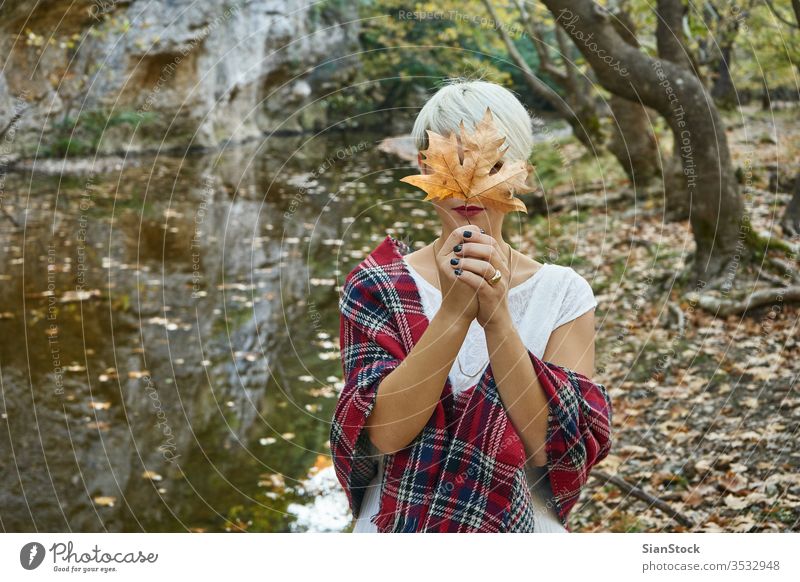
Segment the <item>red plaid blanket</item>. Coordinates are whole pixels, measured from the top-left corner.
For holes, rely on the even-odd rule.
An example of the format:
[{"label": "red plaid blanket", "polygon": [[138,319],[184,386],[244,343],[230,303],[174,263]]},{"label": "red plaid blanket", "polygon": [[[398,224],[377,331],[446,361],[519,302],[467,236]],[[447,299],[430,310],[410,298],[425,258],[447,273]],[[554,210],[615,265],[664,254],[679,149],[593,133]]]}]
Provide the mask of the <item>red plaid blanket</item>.
[{"label": "red plaid blanket", "polygon": [[[527,453],[500,399],[489,365],[477,384],[455,396],[448,378],[443,388],[439,404],[419,435],[405,448],[386,457],[378,514],[372,518],[379,532],[533,532],[535,516],[524,468]],[[401,257],[411,251],[406,244],[389,236],[346,276],[339,302],[341,353],[345,383],[337,403],[329,436],[335,472],[346,493],[352,513],[358,518],[366,488],[378,471],[378,458],[372,454],[365,423],[373,407],[379,382],[395,369],[423,334],[429,322],[424,313],[417,288]],[[528,351],[538,380],[549,397],[548,427],[546,445],[548,473],[558,516],[569,532],[567,518],[589,476],[590,469],[610,451],[611,404],[605,387],[574,371],[539,359]]]}]

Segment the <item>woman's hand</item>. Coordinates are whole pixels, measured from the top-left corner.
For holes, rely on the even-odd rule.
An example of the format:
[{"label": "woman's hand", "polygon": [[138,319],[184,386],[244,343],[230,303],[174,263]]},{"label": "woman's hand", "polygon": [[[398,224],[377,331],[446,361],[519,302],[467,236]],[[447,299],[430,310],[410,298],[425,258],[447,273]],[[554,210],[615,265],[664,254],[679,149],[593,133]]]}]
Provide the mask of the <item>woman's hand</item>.
[{"label": "woman's hand", "polygon": [[[512,324],[507,300],[510,271],[506,251],[493,237],[479,232],[473,232],[471,236],[463,238],[462,248],[455,253],[459,263],[451,266],[457,278],[476,293],[479,299],[479,310],[476,316],[481,326],[487,331],[491,328],[501,329]],[[496,270],[501,271],[502,277],[494,286],[487,281],[494,276]]]},{"label": "woman's hand", "polygon": [[[472,239],[480,234],[480,228],[472,224],[455,228],[448,236],[438,250],[435,258],[436,266],[439,271],[439,281],[441,286],[442,302],[441,309],[456,318],[468,324],[478,315],[478,296],[474,288],[459,281],[459,277],[454,272],[455,267],[451,264],[451,260],[460,256],[453,250],[456,246]],[[472,237],[463,237],[464,232],[470,232]]]}]

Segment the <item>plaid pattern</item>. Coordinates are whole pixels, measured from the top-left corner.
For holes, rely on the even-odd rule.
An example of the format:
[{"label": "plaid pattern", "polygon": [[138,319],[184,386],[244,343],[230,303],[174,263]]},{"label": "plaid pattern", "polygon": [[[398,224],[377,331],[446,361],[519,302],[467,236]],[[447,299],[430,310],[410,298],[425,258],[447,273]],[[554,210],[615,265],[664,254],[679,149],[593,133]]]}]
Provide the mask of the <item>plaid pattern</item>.
[{"label": "plaid pattern", "polygon": [[[525,474],[526,451],[503,406],[489,365],[476,385],[454,396],[449,378],[444,385],[439,403],[422,431],[408,446],[392,455],[386,455],[379,510],[372,520],[379,532],[533,532],[534,512]],[[346,493],[352,514],[358,518],[366,488],[378,471],[378,457],[373,454],[365,427],[380,381],[397,367],[423,334],[429,322],[424,313],[417,287],[400,257],[411,250],[404,242],[388,237],[346,277],[339,303],[341,353],[345,384],[337,403],[329,436],[335,472]],[[537,378],[550,399],[546,447],[549,476],[559,519],[569,532],[567,518],[589,476],[590,469],[607,455],[611,446],[611,404],[605,387],[574,371],[539,359],[528,351]]]}]

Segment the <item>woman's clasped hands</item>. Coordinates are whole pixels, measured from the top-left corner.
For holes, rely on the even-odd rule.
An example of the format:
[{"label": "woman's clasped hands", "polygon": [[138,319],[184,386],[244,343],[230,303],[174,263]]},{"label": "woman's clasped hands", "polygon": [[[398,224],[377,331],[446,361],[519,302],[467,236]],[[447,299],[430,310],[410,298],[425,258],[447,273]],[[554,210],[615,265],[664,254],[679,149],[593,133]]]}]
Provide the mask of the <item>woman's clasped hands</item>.
[{"label": "woman's clasped hands", "polygon": [[[453,230],[437,252],[436,260],[443,299],[442,308],[450,311],[457,317],[470,322],[476,318],[483,328],[508,326],[510,320],[507,297],[511,273],[506,249],[494,238],[484,233],[482,228],[474,225],[466,225]],[[495,274],[499,270],[502,277],[493,285],[488,282]]]}]

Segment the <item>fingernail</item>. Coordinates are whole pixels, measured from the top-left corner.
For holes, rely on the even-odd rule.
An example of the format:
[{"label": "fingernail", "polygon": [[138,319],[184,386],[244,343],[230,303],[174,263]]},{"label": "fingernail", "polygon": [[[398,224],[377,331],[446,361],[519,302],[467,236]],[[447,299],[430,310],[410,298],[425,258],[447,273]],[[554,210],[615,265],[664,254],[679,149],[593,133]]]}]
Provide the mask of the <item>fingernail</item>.
[{"label": "fingernail", "polygon": [[464,237],[468,238],[472,236],[472,232],[470,231],[465,231],[463,234]]},{"label": "fingernail", "polygon": [[450,261],[451,265],[455,265],[459,263],[459,259],[457,258],[451,258]]},{"label": "fingernail", "polygon": [[460,243],[453,247],[454,252],[460,252],[462,249],[462,244]]},{"label": "fingernail", "polygon": [[480,228],[480,232],[483,234],[485,234],[485,230],[482,228]]},{"label": "fingernail", "polygon": [[457,269],[453,272],[457,275],[460,275],[462,273],[462,269]]}]

